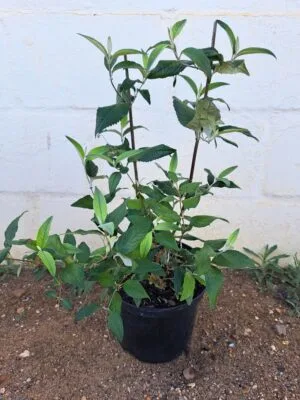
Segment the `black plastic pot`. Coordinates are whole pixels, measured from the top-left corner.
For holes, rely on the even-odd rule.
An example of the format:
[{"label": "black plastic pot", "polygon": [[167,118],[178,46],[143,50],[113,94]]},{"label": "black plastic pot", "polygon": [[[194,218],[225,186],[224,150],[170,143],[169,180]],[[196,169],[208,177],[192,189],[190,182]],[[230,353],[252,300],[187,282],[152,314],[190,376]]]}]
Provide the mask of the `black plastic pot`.
[{"label": "black plastic pot", "polygon": [[121,344],[124,349],[141,361],[151,363],[157,363],[168,362],[176,358],[186,350],[192,333],[198,304],[204,292],[204,287],[199,287],[198,292],[191,305],[183,304],[169,308],[160,308],[138,307],[123,300],[122,307],[122,316],[124,327],[124,337]]}]

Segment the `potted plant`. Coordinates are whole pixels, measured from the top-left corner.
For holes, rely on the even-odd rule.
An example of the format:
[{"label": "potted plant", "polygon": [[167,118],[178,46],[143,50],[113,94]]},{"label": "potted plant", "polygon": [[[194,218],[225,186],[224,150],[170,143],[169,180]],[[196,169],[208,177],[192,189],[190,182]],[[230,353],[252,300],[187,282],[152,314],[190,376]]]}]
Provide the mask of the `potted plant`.
[{"label": "potted plant", "polygon": [[[180,355],[187,345],[192,331],[197,305],[205,290],[211,306],[215,305],[223,283],[223,268],[233,269],[253,267],[253,261],[241,252],[232,249],[240,230],[236,230],[225,239],[207,240],[199,236],[199,229],[207,226],[218,220],[227,221],[223,217],[207,215],[197,211],[201,198],[211,194],[216,188],[235,189],[239,187],[229,178],[237,166],[227,168],[216,174],[205,168],[205,182],[194,181],[194,174],[199,142],[213,143],[217,146],[220,140],[237,147],[236,143],[231,139],[231,134],[238,133],[256,139],[247,129],[223,123],[218,105],[227,104],[223,99],[212,96],[212,91],[228,83],[212,79],[223,74],[249,74],[243,56],[255,53],[274,54],[267,49],[255,47],[240,50],[238,39],[227,24],[219,20],[215,21],[211,45],[206,48],[188,47],[179,52],[175,41],[187,21],[177,21],[168,31],[169,38],[150,47],[146,50],[122,49],[114,52],[110,37],[106,46],[89,36],[81,35],[99,49],[104,57],[104,63],[112,87],[116,94],[116,103],[97,109],[95,136],[101,138],[104,133],[109,133],[119,138],[119,144],[105,143],[86,151],[74,138],[67,137],[77,151],[83,166],[90,190],[89,194],[74,202],[71,206],[89,209],[95,229],[67,231],[62,239],[60,235],[50,233],[52,216],[40,226],[35,239],[13,240],[19,216],[7,230],[5,248],[2,254],[4,259],[13,244],[24,244],[33,251],[26,259],[35,261],[39,275],[48,271],[53,278],[53,289],[46,294],[56,298],[63,307],[72,310],[71,293],[79,294],[90,291],[99,284],[102,289],[99,300],[85,305],[75,313],[77,321],[96,312],[102,303],[107,311],[109,328],[124,348],[140,360],[150,362],[162,362],[169,361]],[[190,86],[192,97],[189,101],[173,97],[174,110],[181,125],[192,132],[190,138],[195,137],[189,177],[182,175],[179,170],[176,150],[164,144],[158,144],[152,147],[135,147],[135,132],[143,127],[134,122],[134,107],[136,99],[141,95],[149,105],[151,101],[147,81],[172,78],[174,86],[180,78]],[[152,162],[164,157],[169,159],[168,167],[156,166],[160,177],[144,185],[140,179],[139,163]],[[215,45],[217,27],[222,28],[229,37],[232,50],[232,58],[226,61]],[[75,236],[97,234],[99,246],[93,250],[83,241],[78,244]],[[99,174],[98,162],[107,163],[112,171],[109,176]],[[122,198],[123,181],[132,187],[132,194]],[[70,288],[68,298],[61,296],[63,285]],[[104,182],[99,190],[97,184],[99,178]],[[116,83],[115,76],[119,77],[123,71],[120,83]],[[197,77],[197,82],[190,76],[190,72]]]}]

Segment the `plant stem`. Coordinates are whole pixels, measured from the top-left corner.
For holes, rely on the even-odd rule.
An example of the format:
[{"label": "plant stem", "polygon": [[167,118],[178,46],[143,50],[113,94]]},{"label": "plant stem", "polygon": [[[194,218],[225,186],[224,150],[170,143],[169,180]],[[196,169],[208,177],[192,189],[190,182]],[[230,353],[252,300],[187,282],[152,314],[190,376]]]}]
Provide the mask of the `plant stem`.
[{"label": "plant stem", "polygon": [[[134,129],[133,120],[132,107],[132,103],[130,99],[129,116],[129,125],[130,129],[131,145],[132,149],[135,149],[135,140]],[[137,165],[137,163],[135,160],[133,163],[134,168],[134,172],[136,189],[137,191],[137,186],[139,181]],[[129,74],[128,69],[125,69],[126,80],[127,79],[129,79]],[[124,59],[124,61],[127,61],[127,57],[125,54]]]},{"label": "plant stem", "polygon": [[[200,136],[196,133],[195,132],[196,137],[195,138],[195,142],[194,147],[192,160],[189,179],[191,181],[193,180],[195,165],[197,157],[198,148],[199,146]],[[215,21],[213,27],[212,38],[211,43],[211,47],[215,47],[216,36],[217,28],[217,21]],[[211,77],[207,77],[205,89],[204,97],[205,99],[208,95],[209,85],[211,81]]]},{"label": "plant stem", "polygon": [[194,172],[196,161],[198,149],[200,138],[195,132],[195,141],[193,153],[191,167],[190,172],[189,181],[192,182],[194,174]]}]

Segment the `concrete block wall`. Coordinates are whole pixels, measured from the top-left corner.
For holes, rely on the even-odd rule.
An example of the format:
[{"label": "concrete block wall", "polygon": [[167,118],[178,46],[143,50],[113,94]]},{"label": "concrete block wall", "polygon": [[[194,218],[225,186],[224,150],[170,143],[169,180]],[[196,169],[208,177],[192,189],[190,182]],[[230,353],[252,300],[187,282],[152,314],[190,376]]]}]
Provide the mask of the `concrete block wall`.
[{"label": "concrete block wall", "polygon": [[[239,36],[242,47],[263,46],[272,49],[278,57],[277,63],[270,57],[260,55],[249,57],[248,62],[251,77],[238,76],[226,80],[233,85],[218,90],[218,96],[226,98],[231,106],[231,113],[223,111],[224,122],[248,127],[260,140],[260,144],[239,136],[239,150],[225,144],[217,147],[201,145],[196,172],[197,178],[204,178],[203,167],[216,172],[233,165],[240,165],[233,178],[242,187],[242,191],[217,191],[214,197],[202,199],[200,207],[202,213],[223,216],[232,221],[230,225],[218,222],[213,227],[204,229],[202,237],[213,238],[228,234],[237,227],[242,228],[239,243],[257,250],[266,243],[277,243],[283,251],[294,252],[300,250],[300,240],[298,230],[300,223],[300,98],[299,94],[300,62],[300,2],[295,0],[247,0],[240,2],[229,0],[185,0],[146,1],[128,0],[64,0],[0,0],[0,198],[0,240],[9,221],[24,210],[29,211],[20,224],[19,237],[32,237],[41,222],[49,215],[54,215],[54,230],[61,233],[67,228],[90,227],[90,211],[70,208],[69,204],[89,191],[77,155],[64,136],[71,135],[87,146],[97,145],[93,135],[96,108],[114,102],[114,95],[109,86],[101,55],[88,43],[75,34],[80,32],[105,40],[108,35],[112,36],[114,47],[145,47],[166,37],[166,28],[177,20],[187,17],[188,23],[179,41],[180,46],[190,45],[203,48],[209,44],[213,20],[219,18],[226,20]],[[194,136],[178,124],[170,100],[174,93],[183,97],[187,88],[181,83],[174,90],[170,82],[151,82],[152,107],[140,102],[135,113],[136,122],[147,126],[151,132],[137,134],[137,145],[164,143],[179,148],[182,171],[188,173]],[[143,166],[141,172],[145,183],[161,173],[152,167]],[[216,44],[220,49],[229,48],[226,36],[220,32]]]}]

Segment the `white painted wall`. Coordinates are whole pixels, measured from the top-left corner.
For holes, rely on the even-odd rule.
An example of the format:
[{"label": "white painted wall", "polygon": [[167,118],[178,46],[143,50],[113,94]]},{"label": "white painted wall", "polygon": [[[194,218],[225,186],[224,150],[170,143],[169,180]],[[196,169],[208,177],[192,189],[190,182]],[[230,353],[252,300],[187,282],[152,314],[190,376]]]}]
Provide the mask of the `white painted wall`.
[{"label": "white painted wall", "polygon": [[[10,220],[24,210],[30,210],[21,223],[19,237],[32,236],[40,223],[49,215],[54,215],[54,230],[61,232],[68,228],[89,227],[89,211],[70,208],[69,204],[88,191],[79,159],[63,135],[70,135],[87,145],[97,144],[93,138],[96,108],[113,102],[114,96],[109,86],[100,54],[88,43],[76,35],[78,31],[104,40],[110,33],[115,47],[144,47],[164,38],[167,27],[177,20],[187,17],[188,23],[179,42],[181,46],[190,45],[203,47],[209,44],[213,19],[221,18],[228,22],[238,34],[243,47],[254,45],[268,47],[276,53],[278,61],[263,55],[248,57],[251,78],[243,76],[230,79],[232,86],[220,89],[218,95],[226,98],[232,107],[232,113],[224,112],[224,121],[247,127],[261,139],[259,143],[239,137],[239,149],[220,145],[218,149],[204,145],[200,149],[197,171],[197,177],[205,176],[201,171],[206,167],[215,171],[238,164],[235,180],[242,187],[242,191],[220,191],[211,199],[202,200],[200,209],[204,214],[219,215],[229,218],[232,225],[217,222],[213,228],[205,229],[205,237],[220,237],[241,226],[240,244],[257,249],[266,243],[278,243],[282,250],[291,252],[300,250],[299,230],[300,222],[300,98],[299,94],[300,62],[300,0],[250,0],[240,1],[226,0],[214,1],[179,0],[151,1],[123,0],[0,0],[0,236]],[[182,170],[187,173],[193,144],[193,135],[177,123],[170,100],[174,92],[183,97],[186,90],[182,84],[173,90],[171,82],[151,82],[153,104],[150,108],[141,101],[135,114],[136,122],[148,126],[150,133],[139,134],[137,141],[139,145],[163,143],[180,148]],[[146,181],[160,172],[153,168],[142,170]],[[217,41],[219,48],[228,47],[227,38],[221,32]]]}]

